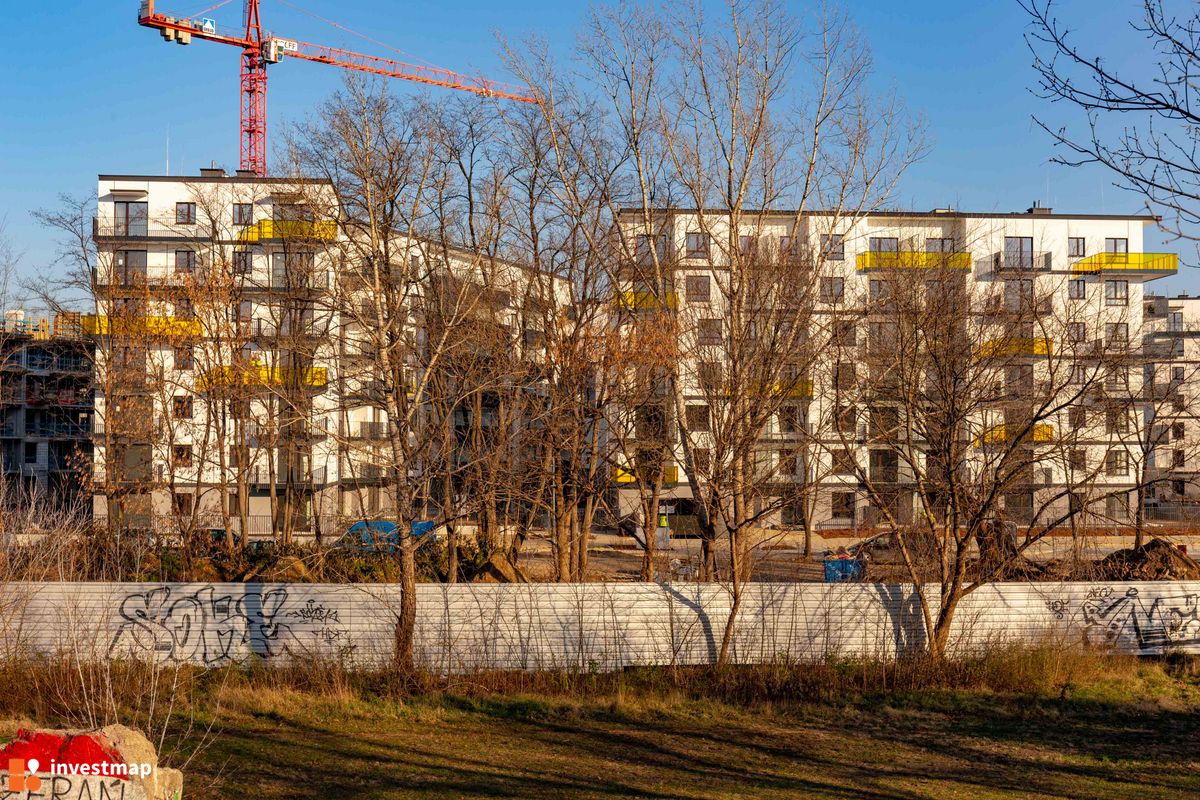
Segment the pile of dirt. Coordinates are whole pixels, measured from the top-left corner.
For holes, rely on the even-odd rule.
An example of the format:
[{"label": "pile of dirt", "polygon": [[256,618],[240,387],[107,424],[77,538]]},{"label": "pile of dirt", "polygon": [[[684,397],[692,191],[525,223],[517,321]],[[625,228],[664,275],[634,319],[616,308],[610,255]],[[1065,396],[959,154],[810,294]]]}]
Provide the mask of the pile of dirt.
[{"label": "pile of dirt", "polygon": [[1097,577],[1106,580],[1200,580],[1200,564],[1175,545],[1163,539],[1155,538],[1139,548],[1132,548],[1115,551],[1096,564]]}]

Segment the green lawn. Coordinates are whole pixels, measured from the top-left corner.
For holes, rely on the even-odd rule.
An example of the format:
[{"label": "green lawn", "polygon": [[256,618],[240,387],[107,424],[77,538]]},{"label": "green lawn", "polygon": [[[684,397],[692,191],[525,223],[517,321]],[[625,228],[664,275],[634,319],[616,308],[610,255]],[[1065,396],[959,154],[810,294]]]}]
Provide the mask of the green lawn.
[{"label": "green lawn", "polygon": [[949,692],[861,701],[845,709],[829,704],[758,705],[744,709],[714,702],[668,698],[571,700],[500,696],[473,699],[450,694],[407,701],[321,698],[288,690],[243,687],[226,691],[220,734],[188,767],[184,795],[190,798],[407,798],[411,797],[604,798],[833,797],[856,798],[1176,798],[1200,795],[1200,721],[1191,698],[1057,700]]}]

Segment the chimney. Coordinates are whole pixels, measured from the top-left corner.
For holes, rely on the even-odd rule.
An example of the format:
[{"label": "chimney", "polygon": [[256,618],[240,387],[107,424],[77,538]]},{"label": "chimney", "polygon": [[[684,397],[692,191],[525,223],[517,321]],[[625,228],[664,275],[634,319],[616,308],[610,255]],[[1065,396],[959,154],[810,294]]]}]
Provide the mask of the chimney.
[{"label": "chimney", "polygon": [[199,169],[201,177],[219,178],[224,177],[226,174],[224,169],[219,167],[207,167]]},{"label": "chimney", "polygon": [[1053,212],[1051,208],[1041,206],[1039,201],[1034,201],[1033,205],[1026,212],[1027,214],[1036,215],[1049,215]]},{"label": "chimney", "polygon": [[243,178],[251,178],[258,177],[254,170],[244,169],[238,169],[235,173],[236,177]]}]

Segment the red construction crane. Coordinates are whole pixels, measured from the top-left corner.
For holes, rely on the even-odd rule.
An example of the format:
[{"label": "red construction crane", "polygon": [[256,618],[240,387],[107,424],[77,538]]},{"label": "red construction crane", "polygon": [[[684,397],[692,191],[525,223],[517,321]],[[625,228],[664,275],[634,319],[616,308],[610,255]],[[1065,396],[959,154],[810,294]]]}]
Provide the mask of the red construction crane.
[{"label": "red construction crane", "polygon": [[540,100],[531,89],[480,78],[473,78],[440,68],[417,65],[279,37],[269,34],[264,38],[260,18],[260,0],[244,0],[244,29],[236,35],[232,32],[222,32],[211,18],[174,16],[157,11],[153,0],[143,0],[139,13],[139,25],[157,29],[167,41],[189,44],[192,37],[236,46],[242,49],[240,80],[240,168],[262,176],[266,174],[266,66],[287,57],[327,64],[358,71],[472,92],[486,96],[538,104]]}]

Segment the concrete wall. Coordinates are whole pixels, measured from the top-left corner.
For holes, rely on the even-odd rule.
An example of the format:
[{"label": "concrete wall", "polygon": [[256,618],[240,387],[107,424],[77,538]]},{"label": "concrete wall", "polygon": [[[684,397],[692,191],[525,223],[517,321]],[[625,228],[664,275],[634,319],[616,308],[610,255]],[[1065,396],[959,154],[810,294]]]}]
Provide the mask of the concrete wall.
[{"label": "concrete wall", "polygon": [[[390,651],[399,588],[389,585],[13,583],[0,590],[0,657],[19,648],[41,652],[72,652],[93,660],[125,655],[214,666],[258,656],[269,660],[317,656],[366,665],[387,661]],[[481,669],[618,669],[631,664],[705,664],[716,659],[730,603],[727,591],[717,584],[420,585],[417,658],[424,667],[444,673]],[[959,608],[954,646],[964,650],[994,641],[1039,639],[1047,634],[1110,644],[1122,652],[1152,654],[1170,650],[1200,651],[1200,583],[998,584],[974,592]],[[734,660],[744,663],[822,658],[828,655],[889,656],[923,646],[924,633],[912,588],[898,585],[754,584],[748,588],[734,642]]]}]

